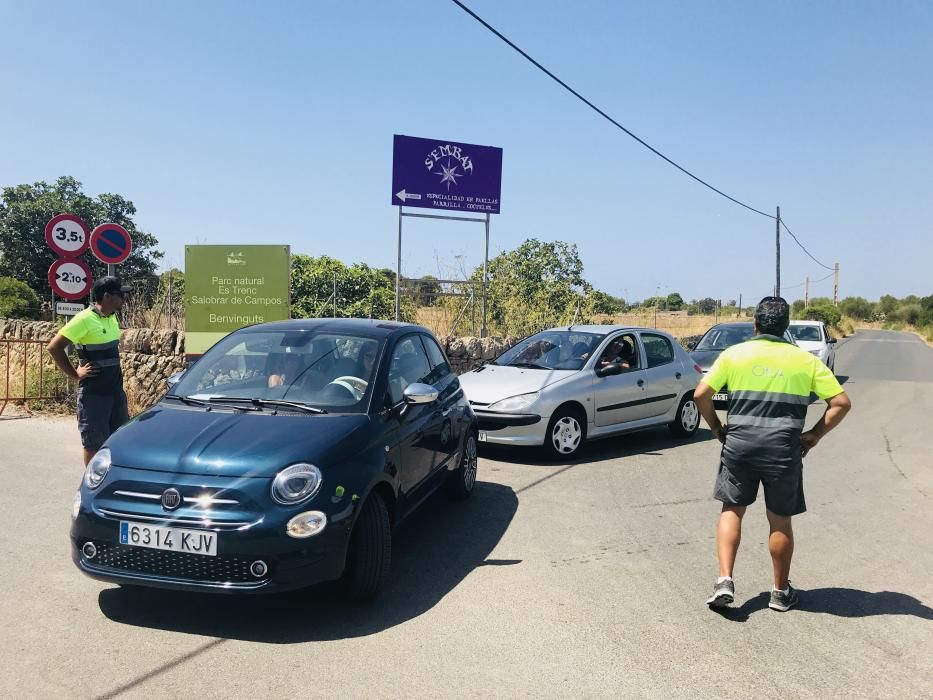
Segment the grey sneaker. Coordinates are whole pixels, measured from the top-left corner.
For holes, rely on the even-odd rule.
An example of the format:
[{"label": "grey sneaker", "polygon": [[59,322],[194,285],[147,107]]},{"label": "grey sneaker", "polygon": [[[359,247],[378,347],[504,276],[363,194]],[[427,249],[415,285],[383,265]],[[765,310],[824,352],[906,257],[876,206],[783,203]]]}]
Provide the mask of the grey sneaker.
[{"label": "grey sneaker", "polygon": [[788,591],[786,594],[781,591],[772,590],[770,595],[769,608],[782,612],[785,612],[799,603],[799,597],[797,591],[788,583]]},{"label": "grey sneaker", "polygon": [[726,580],[719,583],[715,584],[713,594],[706,602],[712,608],[726,607],[732,604],[734,600],[735,589],[733,580]]}]

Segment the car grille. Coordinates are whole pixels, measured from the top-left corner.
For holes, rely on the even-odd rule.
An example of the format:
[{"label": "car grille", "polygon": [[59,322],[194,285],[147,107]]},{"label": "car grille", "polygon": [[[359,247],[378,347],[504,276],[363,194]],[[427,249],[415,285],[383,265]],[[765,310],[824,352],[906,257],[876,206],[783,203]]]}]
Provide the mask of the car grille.
[{"label": "car grille", "polygon": [[105,568],[118,572],[156,576],[205,583],[256,583],[260,581],[249,572],[250,561],[233,557],[211,556],[163,551],[118,544],[95,542],[98,554],[94,559],[88,562],[91,566]]}]

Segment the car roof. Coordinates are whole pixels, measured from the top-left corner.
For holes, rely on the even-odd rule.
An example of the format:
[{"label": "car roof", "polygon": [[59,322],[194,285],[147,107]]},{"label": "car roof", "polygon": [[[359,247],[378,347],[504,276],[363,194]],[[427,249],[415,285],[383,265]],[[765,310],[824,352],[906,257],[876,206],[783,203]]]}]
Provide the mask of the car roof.
[{"label": "car roof", "polygon": [[753,326],[753,322],[726,322],[722,323],[716,324],[711,328],[747,328]]},{"label": "car roof", "polygon": [[565,331],[588,333],[605,336],[618,331],[650,331],[654,332],[659,329],[623,325],[580,324],[582,325],[562,326],[547,329],[540,332]]},{"label": "car roof", "polygon": [[240,330],[245,333],[276,331],[306,332],[310,331],[357,334],[375,338],[387,337],[413,331],[420,331],[433,336],[430,330],[420,325],[388,320],[370,319],[335,318],[305,318],[270,322],[249,326]]}]

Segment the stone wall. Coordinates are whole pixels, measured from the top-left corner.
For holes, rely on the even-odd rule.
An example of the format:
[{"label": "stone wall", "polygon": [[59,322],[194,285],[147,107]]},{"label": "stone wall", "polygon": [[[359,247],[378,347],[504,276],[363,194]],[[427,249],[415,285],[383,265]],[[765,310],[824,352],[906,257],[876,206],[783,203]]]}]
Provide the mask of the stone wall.
[{"label": "stone wall", "polygon": [[[184,368],[184,333],[174,330],[124,329],[121,334],[121,365],[124,376],[124,384],[133,415],[152,405],[166,390],[165,379]],[[0,339],[16,339],[48,341],[57,333],[59,326],[54,323],[0,319]]]},{"label": "stone wall", "polygon": [[[165,379],[184,368],[184,332],[172,330],[124,329],[121,334],[120,354],[125,386],[131,408],[131,414],[137,413],[152,405],[166,390]],[[495,358],[514,343],[515,339],[496,337],[485,338],[465,337],[447,337],[440,340],[456,373],[461,374]],[[48,341],[58,332],[58,326],[51,322],[43,322],[0,319],[0,339],[27,339]]]}]

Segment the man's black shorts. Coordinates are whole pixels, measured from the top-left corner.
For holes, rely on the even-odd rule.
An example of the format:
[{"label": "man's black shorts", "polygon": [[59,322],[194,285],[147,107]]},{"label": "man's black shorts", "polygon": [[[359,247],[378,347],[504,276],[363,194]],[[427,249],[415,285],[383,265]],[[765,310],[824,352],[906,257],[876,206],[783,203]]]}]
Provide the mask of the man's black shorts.
[{"label": "man's black shorts", "polygon": [[118,428],[128,421],[127,398],[122,388],[114,392],[98,394],[88,393],[79,387],[77,395],[77,414],[79,430],[83,447],[88,450],[98,450],[112,433]]},{"label": "man's black shorts", "polygon": [[780,516],[791,516],[800,514],[806,511],[801,467],[794,467],[778,471],[772,470],[764,471],[739,465],[728,465],[721,459],[713,497],[727,505],[744,506],[752,504],[756,499],[760,482],[764,486],[765,502],[768,510]]}]

